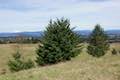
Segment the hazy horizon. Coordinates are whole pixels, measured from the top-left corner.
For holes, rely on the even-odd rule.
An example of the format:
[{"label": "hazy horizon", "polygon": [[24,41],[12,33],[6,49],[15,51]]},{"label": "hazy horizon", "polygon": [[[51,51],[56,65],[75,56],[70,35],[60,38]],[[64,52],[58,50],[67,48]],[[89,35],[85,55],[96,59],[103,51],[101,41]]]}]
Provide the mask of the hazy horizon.
[{"label": "hazy horizon", "polygon": [[96,24],[100,24],[102,28],[103,28],[106,30],[120,30],[120,21],[119,23],[120,15],[120,0],[58,0],[36,0],[0,0],[0,33],[3,32],[26,32],[41,31],[45,30],[45,28],[48,24],[49,20],[51,19],[56,20],[54,19],[64,17],[70,19],[71,25],[71,27],[76,27],[76,30],[92,30]]},{"label": "hazy horizon", "polygon": [[[30,30],[32,31],[10,31],[6,32],[8,31],[2,32],[0,32],[1,33],[16,33],[29,32],[44,32],[46,30],[39,30],[41,31],[35,30],[37,31]],[[93,31],[90,29],[86,29],[80,30],[77,29],[73,31]],[[120,29],[106,29],[108,30],[104,30],[107,31],[120,31]]]}]

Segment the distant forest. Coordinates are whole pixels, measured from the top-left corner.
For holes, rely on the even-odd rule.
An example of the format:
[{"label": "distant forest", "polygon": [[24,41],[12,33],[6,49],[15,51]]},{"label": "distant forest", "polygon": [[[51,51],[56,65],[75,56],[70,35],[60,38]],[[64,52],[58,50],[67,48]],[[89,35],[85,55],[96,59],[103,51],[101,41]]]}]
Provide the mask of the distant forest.
[{"label": "distant forest", "polygon": [[[42,36],[43,36],[43,32],[41,31],[37,32],[27,32],[13,33],[0,33],[0,44],[15,43],[39,43]],[[120,30],[108,30],[110,31],[106,31],[106,33],[109,37],[109,40],[107,40],[111,43],[120,42]],[[80,35],[81,35],[82,42],[87,42],[88,40],[88,36],[90,35],[91,31],[87,30],[83,30],[79,31],[73,31],[76,33]]]}]

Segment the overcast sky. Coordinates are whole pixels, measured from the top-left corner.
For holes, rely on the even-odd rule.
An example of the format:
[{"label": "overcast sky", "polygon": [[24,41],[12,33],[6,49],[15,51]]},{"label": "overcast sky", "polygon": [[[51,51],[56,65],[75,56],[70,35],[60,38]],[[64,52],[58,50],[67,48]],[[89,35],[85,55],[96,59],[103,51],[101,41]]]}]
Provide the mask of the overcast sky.
[{"label": "overcast sky", "polygon": [[50,19],[54,19],[64,17],[70,19],[71,23],[71,27],[76,27],[77,30],[93,29],[93,27],[97,24],[101,24],[102,27],[106,29],[120,29],[120,0],[0,0],[0,32],[10,32],[29,31],[39,31],[44,30],[48,23]]}]

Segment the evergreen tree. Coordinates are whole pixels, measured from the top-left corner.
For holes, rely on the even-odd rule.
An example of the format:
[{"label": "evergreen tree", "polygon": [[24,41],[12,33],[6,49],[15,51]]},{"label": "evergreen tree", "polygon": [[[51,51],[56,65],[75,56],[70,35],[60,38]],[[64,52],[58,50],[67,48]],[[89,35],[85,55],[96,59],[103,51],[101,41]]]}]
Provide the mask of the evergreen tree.
[{"label": "evergreen tree", "polygon": [[104,31],[101,27],[100,25],[96,25],[94,30],[92,32],[90,36],[89,35],[89,40],[88,53],[89,54],[96,57],[100,57],[104,55],[105,55],[106,52],[109,48],[108,40],[108,36],[106,35]]},{"label": "evergreen tree", "polygon": [[117,50],[115,49],[112,50],[112,55],[117,55]]},{"label": "evergreen tree", "polygon": [[21,54],[17,51],[18,52],[12,55],[13,59],[8,61],[8,65],[11,72],[15,72],[26,69],[30,69],[30,68],[34,67],[34,65],[33,61],[30,60],[30,59],[27,61],[22,60],[21,58]]},{"label": "evergreen tree", "polygon": [[41,65],[54,64],[59,62],[62,61],[70,60],[73,57],[77,56],[80,52],[81,48],[78,44],[80,43],[80,36],[79,36],[71,30],[73,30],[74,29],[70,29],[70,24],[69,20],[63,18],[61,19],[57,19],[57,21],[52,21],[51,19],[46,29],[46,31],[44,31],[44,36],[43,36],[41,41],[41,45],[39,45],[39,49],[38,47],[36,54],[37,52],[37,57],[36,62],[39,64],[37,65]]},{"label": "evergreen tree", "polygon": [[23,66],[23,64],[21,60],[21,54],[17,51],[18,52],[12,55],[13,59],[11,60],[9,60],[8,64],[10,71],[15,72],[22,70]]}]

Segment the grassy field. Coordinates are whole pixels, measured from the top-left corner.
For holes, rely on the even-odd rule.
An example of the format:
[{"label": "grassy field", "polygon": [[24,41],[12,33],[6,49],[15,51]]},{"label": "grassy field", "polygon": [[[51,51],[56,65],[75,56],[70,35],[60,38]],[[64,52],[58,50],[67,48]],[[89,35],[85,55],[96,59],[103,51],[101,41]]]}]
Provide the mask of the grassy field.
[{"label": "grassy field", "polygon": [[[120,54],[118,55],[114,55],[114,56],[109,52],[104,56],[100,58],[94,58],[86,53],[85,50],[78,56],[70,61],[53,65],[52,66],[38,67],[28,70],[26,70],[14,73],[10,73],[6,64],[7,64],[8,59],[11,58],[11,54],[15,53],[15,49],[16,51],[19,47],[20,52],[25,56],[25,59],[32,58],[34,61],[35,57],[35,51],[37,47],[37,44],[4,44],[0,44],[0,70],[2,73],[2,70],[6,70],[7,73],[3,75],[1,73],[0,78],[0,80],[120,80]],[[120,43],[115,43],[117,44],[111,44],[111,47],[115,47],[113,48],[120,50]]]},{"label": "grassy field", "polygon": [[7,63],[8,61],[12,56],[12,54],[14,54],[18,49],[22,55],[22,57],[24,57],[26,59],[30,58],[33,59],[35,58],[35,51],[37,47],[37,44],[0,44],[0,71],[6,69],[8,69]]}]

